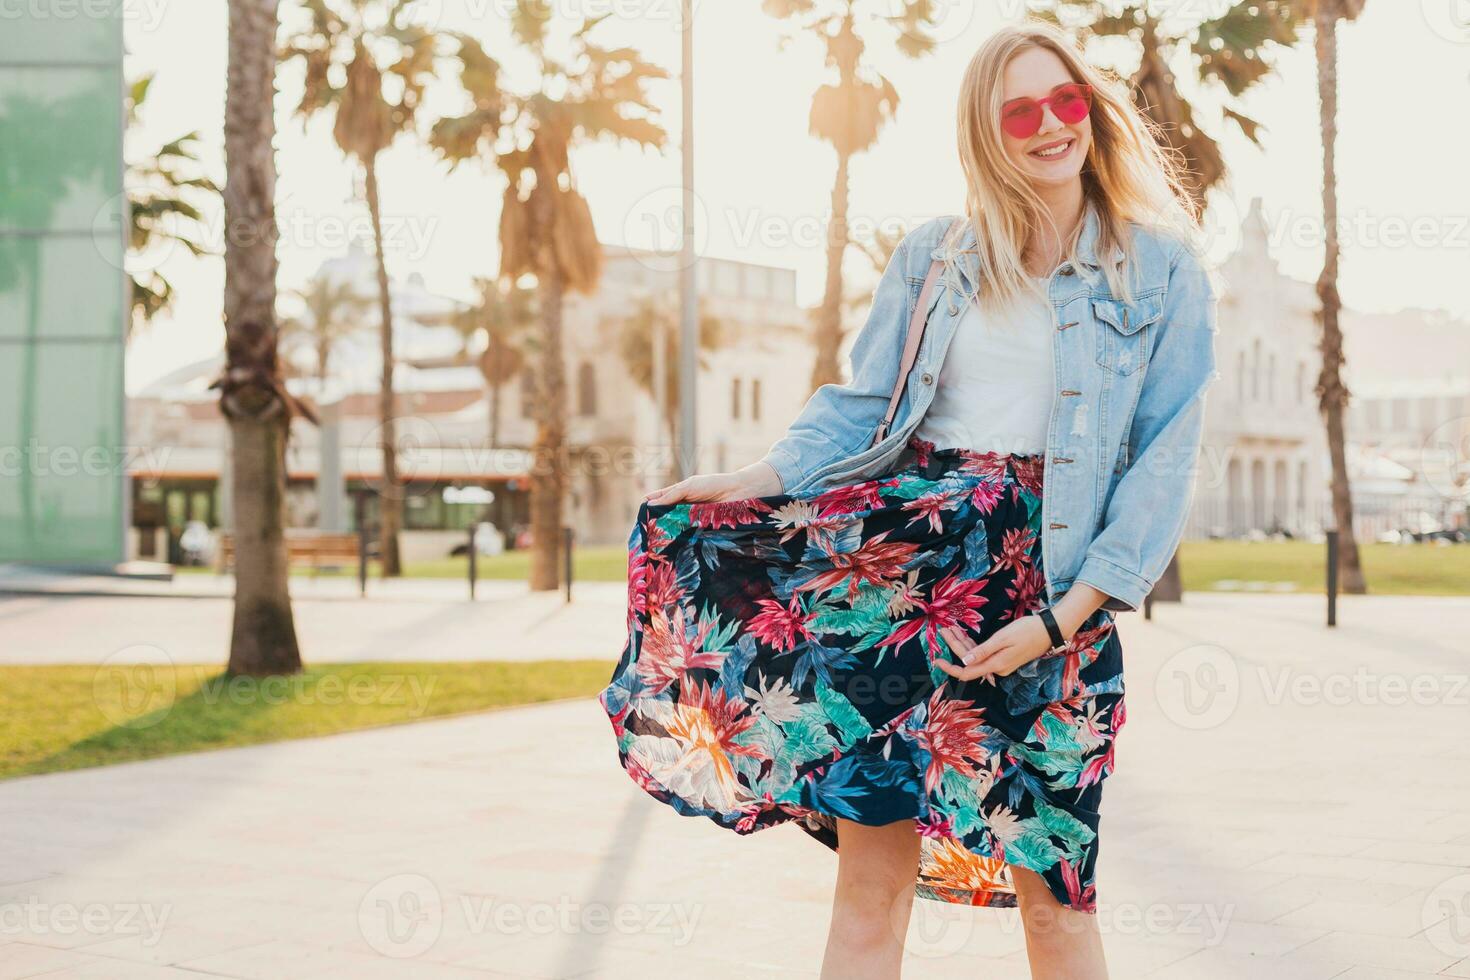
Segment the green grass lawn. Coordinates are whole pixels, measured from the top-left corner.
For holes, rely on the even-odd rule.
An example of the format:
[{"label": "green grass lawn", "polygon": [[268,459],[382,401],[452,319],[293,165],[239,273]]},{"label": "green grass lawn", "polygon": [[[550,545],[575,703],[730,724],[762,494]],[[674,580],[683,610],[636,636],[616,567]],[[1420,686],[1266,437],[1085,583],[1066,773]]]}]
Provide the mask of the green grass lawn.
[{"label": "green grass lawn", "polygon": [[[1326,545],[1300,541],[1255,541],[1183,541],[1179,553],[1185,590],[1217,590],[1224,583],[1244,581],[1290,583],[1299,591],[1325,593]],[[1396,595],[1470,595],[1470,545],[1399,544],[1360,543],[1360,554],[1370,594]]]},{"label": "green grass lawn", "polygon": [[526,662],[358,663],[313,666],[297,676],[259,680],[248,678],[225,679],[217,665],[125,666],[0,666],[0,778],[81,768],[201,750],[266,743],[573,697],[595,697],[612,675],[611,660]]},{"label": "green grass lawn", "polygon": [[[624,581],[626,574],[627,548],[622,546],[575,548],[573,560],[573,581]],[[477,562],[477,577],[481,579],[524,580],[529,576],[530,552],[518,549],[495,556],[481,556]],[[448,578],[468,580],[468,560],[465,556],[406,563],[403,577],[414,578]],[[348,567],[322,570],[319,574],[323,576],[336,575],[354,577],[358,574],[357,566],[353,564]],[[194,566],[175,569],[182,574],[215,574],[214,569]],[[311,576],[313,572],[309,566],[299,565],[292,568],[293,575]],[[369,577],[379,578],[379,563],[373,559],[369,564]]]}]

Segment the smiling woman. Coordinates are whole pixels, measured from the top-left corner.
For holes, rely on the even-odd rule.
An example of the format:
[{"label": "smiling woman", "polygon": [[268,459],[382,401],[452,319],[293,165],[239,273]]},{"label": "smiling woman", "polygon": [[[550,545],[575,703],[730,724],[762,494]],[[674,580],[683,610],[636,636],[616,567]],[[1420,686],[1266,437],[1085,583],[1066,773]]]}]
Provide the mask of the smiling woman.
[{"label": "smiling woman", "polygon": [[1214,377],[1215,294],[1195,254],[1180,182],[1124,88],[1086,63],[1072,40],[1048,25],[1003,28],[976,53],[959,88],[959,147],[967,185],[966,211],[925,222],[902,239],[884,271],[853,349],[851,382],[820,387],[763,460],[735,473],[696,476],[651,494],[631,535],[628,643],[601,700],[614,727],[620,763],[646,792],[685,815],[700,815],[740,834],[791,821],[839,855],[824,974],[897,975],[913,897],[973,906],[1021,908],[1035,975],[1086,980],[1106,976],[1096,921],[1101,792],[1126,715],[1118,612],[1138,608],[1175,550],[1190,502],[1205,392]]}]

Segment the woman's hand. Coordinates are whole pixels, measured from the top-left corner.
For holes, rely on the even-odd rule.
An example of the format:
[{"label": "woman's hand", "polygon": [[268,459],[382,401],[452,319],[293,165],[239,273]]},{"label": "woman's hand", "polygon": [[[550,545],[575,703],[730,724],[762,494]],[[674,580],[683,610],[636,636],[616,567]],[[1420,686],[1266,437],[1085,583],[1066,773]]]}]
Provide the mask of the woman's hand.
[{"label": "woman's hand", "polygon": [[1006,676],[1049,651],[1052,647],[1050,636],[1040,617],[1034,614],[1025,616],[1006,625],[985,641],[957,656],[963,664],[954,663],[944,657],[936,658],[934,662],[941,670],[962,681],[969,681],[987,675],[995,674]]},{"label": "woman's hand", "polygon": [[[1031,661],[1048,653],[1052,646],[1049,632],[1039,615],[1031,614],[1007,624],[984,642],[958,655],[964,666],[938,657],[934,662],[942,670],[963,682],[987,675],[1007,676]],[[1069,643],[1079,628],[1108,598],[1106,594],[1085,583],[1075,583],[1052,608],[1060,630]]]},{"label": "woman's hand", "polygon": [[765,462],[757,462],[734,472],[699,475],[695,475],[647,494],[644,499],[649,504],[660,505],[684,502],[718,502],[776,495],[783,492],[781,481],[773,468]]}]

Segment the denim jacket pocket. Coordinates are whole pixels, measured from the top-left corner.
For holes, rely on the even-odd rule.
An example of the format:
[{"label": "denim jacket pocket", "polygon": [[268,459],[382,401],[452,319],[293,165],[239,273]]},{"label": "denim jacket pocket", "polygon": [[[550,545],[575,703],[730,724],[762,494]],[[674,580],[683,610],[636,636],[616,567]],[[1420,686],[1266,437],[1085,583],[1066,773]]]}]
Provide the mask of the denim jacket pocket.
[{"label": "denim jacket pocket", "polygon": [[1162,313],[1162,292],[1156,292],[1139,298],[1132,304],[1109,298],[1092,298],[1091,304],[1094,315],[1100,325],[1097,331],[1096,359],[1098,364],[1114,374],[1130,376],[1143,367],[1145,361],[1147,331],[1143,329],[1158,320]]}]

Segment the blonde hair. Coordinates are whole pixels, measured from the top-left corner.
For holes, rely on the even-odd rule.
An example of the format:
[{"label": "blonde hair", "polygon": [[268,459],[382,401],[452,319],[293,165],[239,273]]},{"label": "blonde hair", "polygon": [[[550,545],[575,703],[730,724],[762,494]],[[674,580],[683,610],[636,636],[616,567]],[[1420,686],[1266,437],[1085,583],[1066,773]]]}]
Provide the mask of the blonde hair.
[{"label": "blonde hair", "polygon": [[987,39],[971,59],[961,82],[958,104],[958,150],[966,185],[965,222],[958,222],[943,244],[946,280],[956,282],[954,263],[967,222],[974,225],[978,260],[976,291],[966,302],[987,299],[1008,303],[1042,291],[1025,270],[1021,251],[1044,220],[1062,235],[1027,177],[1005,153],[998,121],[1004,94],[1004,70],[1013,57],[1034,46],[1052,51],[1064,64],[1073,80],[1092,85],[1091,142],[1081,174],[1084,198],[1082,220],[1064,247],[1065,259],[1077,266],[1076,248],[1089,204],[1097,209],[1099,223],[1095,251],[1114,296],[1132,303],[1131,283],[1105,259],[1115,246],[1124,252],[1123,269],[1131,268],[1136,260],[1129,223],[1134,221],[1173,235],[1197,249],[1201,228],[1188,207],[1182,156],[1162,145],[1159,126],[1135,107],[1123,78],[1088,64],[1076,40],[1051,22],[1032,21],[1006,26]]}]

